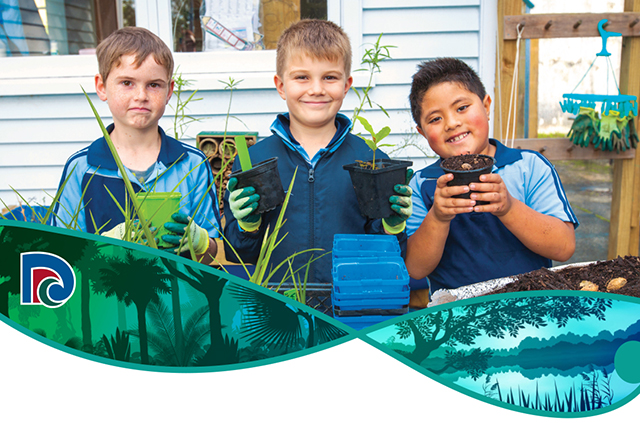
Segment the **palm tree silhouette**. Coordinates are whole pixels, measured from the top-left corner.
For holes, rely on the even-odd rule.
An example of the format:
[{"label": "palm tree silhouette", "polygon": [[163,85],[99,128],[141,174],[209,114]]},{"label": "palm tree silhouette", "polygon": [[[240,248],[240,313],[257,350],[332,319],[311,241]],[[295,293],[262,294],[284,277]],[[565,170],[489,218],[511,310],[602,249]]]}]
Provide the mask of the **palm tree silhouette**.
[{"label": "palm tree silhouette", "polygon": [[[150,350],[155,352],[154,361],[158,365],[187,367],[193,365],[197,357],[204,352],[203,345],[209,338],[209,329],[206,316],[209,312],[207,305],[195,309],[188,317],[181,332],[184,338],[180,339],[175,329],[174,315],[163,299],[157,303],[151,303],[148,308],[148,318],[150,325],[156,329],[148,334],[148,341]],[[138,331],[128,331],[133,336],[139,336]]]},{"label": "palm tree silhouette", "polygon": [[140,345],[141,363],[149,364],[147,327],[146,322],[146,312],[149,302],[159,302],[159,294],[170,293],[169,279],[172,275],[166,274],[164,268],[159,265],[156,258],[137,257],[131,250],[127,250],[123,258],[113,257],[106,260],[107,267],[101,270],[103,288],[106,288],[105,297],[117,296],[116,298],[127,306],[135,303],[138,320],[138,328],[140,336]]},{"label": "palm tree silhouette", "polygon": [[299,341],[302,337],[302,326],[298,318],[302,317],[308,323],[308,333],[306,339],[306,349],[344,336],[348,333],[328,322],[299,308],[288,304],[283,300],[263,294],[253,287],[232,283],[227,290],[245,307],[247,313],[244,318],[241,336],[249,342],[274,347],[281,347],[288,351],[294,349],[298,349]]}]

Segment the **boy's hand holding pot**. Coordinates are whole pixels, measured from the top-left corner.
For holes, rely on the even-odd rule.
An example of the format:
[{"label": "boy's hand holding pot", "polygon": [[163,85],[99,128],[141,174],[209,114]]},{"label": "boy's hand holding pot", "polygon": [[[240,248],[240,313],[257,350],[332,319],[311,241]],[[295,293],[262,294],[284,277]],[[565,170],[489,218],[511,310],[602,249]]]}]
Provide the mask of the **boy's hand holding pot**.
[{"label": "boy's hand holding pot", "polygon": [[227,187],[230,193],[229,200],[229,204],[232,214],[236,219],[241,229],[247,232],[254,232],[260,227],[261,221],[261,215],[252,213],[258,208],[258,204],[260,197],[253,187],[236,188],[238,182],[237,178],[230,178]]}]

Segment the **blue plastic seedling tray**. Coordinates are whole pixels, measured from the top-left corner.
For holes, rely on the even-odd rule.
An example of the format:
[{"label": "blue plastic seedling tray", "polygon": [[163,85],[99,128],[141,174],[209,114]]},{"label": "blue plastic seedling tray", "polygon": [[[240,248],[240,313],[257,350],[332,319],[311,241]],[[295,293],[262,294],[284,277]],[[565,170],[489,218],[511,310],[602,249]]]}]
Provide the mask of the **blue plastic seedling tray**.
[{"label": "blue plastic seedling tray", "polygon": [[335,318],[341,322],[348,325],[354,329],[359,330],[378,323],[386,320],[395,316],[366,315],[368,316],[350,316],[346,317],[342,316],[336,316]]},{"label": "blue plastic seedling tray", "polygon": [[363,257],[361,258],[345,258],[334,261],[332,271],[333,285],[336,290],[341,293],[352,293],[380,292],[382,291],[389,292],[407,291],[410,279],[405,264],[401,257],[386,257],[382,258],[370,257]]},{"label": "blue plastic seedling tray", "polygon": [[356,257],[381,257],[396,256],[400,257],[401,253],[400,247],[397,238],[391,235],[373,235],[339,234],[334,235],[333,250],[332,252],[333,258]]},{"label": "blue plastic seedling tray", "polygon": [[408,284],[401,286],[402,289],[376,290],[371,289],[365,286],[365,288],[358,292],[357,289],[353,292],[341,292],[336,288],[332,289],[332,297],[341,301],[345,301],[369,299],[400,299],[408,298],[410,291]]},{"label": "blue plastic seedling tray", "polygon": [[334,308],[338,308],[342,311],[348,311],[370,309],[378,309],[382,310],[395,309],[400,309],[406,306],[409,302],[409,291],[404,298],[393,298],[389,299],[375,298],[352,300],[342,300],[332,297],[332,303]]}]

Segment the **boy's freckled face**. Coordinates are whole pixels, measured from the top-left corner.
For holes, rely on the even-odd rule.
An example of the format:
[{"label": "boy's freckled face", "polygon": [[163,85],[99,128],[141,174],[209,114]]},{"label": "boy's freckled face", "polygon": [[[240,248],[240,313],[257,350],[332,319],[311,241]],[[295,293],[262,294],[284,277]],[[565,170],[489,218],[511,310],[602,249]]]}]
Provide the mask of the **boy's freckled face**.
[{"label": "boy's freckled face", "polygon": [[148,56],[139,67],[135,67],[135,55],[130,54],[121,56],[120,64],[109,71],[105,85],[100,75],[96,75],[96,90],[100,99],[107,102],[117,128],[121,129],[130,128],[140,130],[156,127],[159,120],[163,114],[173,91],[173,82],[167,74],[166,69],[157,63],[152,55]]},{"label": "boy's freckled face", "polygon": [[443,82],[428,89],[423,97],[419,131],[428,141],[430,146],[436,154],[443,158],[464,154],[483,154],[494,155],[493,146],[488,142],[489,124],[489,117],[491,100],[488,95],[482,100],[474,93],[469,91],[463,86],[457,83],[449,82]]},{"label": "boy's freckled face", "polygon": [[304,54],[291,54],[283,75],[275,77],[276,87],[281,97],[286,101],[292,128],[298,127],[307,128],[322,128],[330,125],[335,126],[334,120],[342,105],[344,99],[352,84],[352,77],[346,75],[343,60],[333,61],[312,58]]}]

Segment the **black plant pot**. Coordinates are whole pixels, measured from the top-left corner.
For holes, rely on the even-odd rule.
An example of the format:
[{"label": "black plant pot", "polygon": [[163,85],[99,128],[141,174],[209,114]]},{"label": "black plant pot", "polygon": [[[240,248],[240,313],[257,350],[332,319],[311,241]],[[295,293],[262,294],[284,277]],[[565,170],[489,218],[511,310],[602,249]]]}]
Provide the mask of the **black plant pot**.
[{"label": "black plant pot", "polygon": [[[444,171],[446,173],[450,173],[454,174],[454,179],[446,184],[449,186],[459,186],[468,185],[474,182],[480,182],[480,175],[491,173],[495,160],[493,157],[487,155],[483,155],[466,155],[462,156],[471,158],[476,157],[483,159],[488,163],[482,168],[466,170],[452,169],[447,167],[448,163],[447,161],[451,158],[441,161],[440,166]],[[471,190],[470,192],[454,196],[454,198],[459,198],[470,199]],[[489,204],[489,202],[483,201],[476,201],[476,205],[484,205]]]},{"label": "black plant pot", "polygon": [[285,198],[285,193],[281,181],[277,165],[277,156],[254,165],[253,168],[247,171],[237,171],[231,174],[229,178],[234,177],[238,179],[237,188],[242,188],[252,186],[260,197],[257,210],[253,213],[263,213],[274,209],[283,203]]},{"label": "black plant pot", "polygon": [[390,206],[389,198],[395,194],[394,186],[398,184],[406,184],[406,171],[413,163],[410,161],[405,161],[389,159],[380,159],[375,161],[376,169],[367,168],[364,163],[355,163],[344,165],[343,168],[349,171],[353,186],[355,190],[357,199],[361,214],[366,217],[373,219],[390,217],[394,213]]}]

